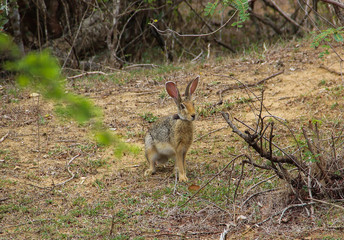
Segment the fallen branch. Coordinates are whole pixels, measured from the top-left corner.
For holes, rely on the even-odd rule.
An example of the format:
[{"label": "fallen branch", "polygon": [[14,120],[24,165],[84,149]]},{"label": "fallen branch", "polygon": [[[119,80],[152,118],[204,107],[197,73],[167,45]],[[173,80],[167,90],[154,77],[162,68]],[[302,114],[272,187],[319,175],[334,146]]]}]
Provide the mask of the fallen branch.
[{"label": "fallen branch", "polygon": [[[222,90],[220,90],[216,93],[222,95],[222,93],[223,93],[230,90],[239,89],[244,89],[244,88],[257,86],[264,83],[268,80],[281,74],[285,72],[284,71],[283,69],[282,71],[275,73],[268,77],[261,80],[256,83],[246,84],[233,84],[226,88]],[[231,76],[223,75],[214,74],[214,76],[228,77],[231,78]]]},{"label": "fallen branch", "polygon": [[0,140],[0,143],[4,141],[6,139],[10,132],[9,132],[3,136]]},{"label": "fallen branch", "polygon": [[134,64],[130,65],[122,68],[125,69],[140,68],[156,68],[160,66],[153,64]]},{"label": "fallen branch", "polygon": [[54,187],[63,185],[71,180],[75,177],[75,175],[70,169],[70,164],[78,157],[82,155],[80,153],[78,154],[71,159],[67,164],[67,170],[71,176],[71,177],[64,181],[58,184],[54,185]]},{"label": "fallen branch", "polygon": [[[255,193],[251,195],[242,203],[241,208],[245,205],[248,201],[256,196],[261,195],[259,194],[264,194],[270,192],[279,190],[282,188],[277,188],[273,189],[270,189],[263,191]],[[276,176],[275,174],[274,176]]]},{"label": "fallen branch", "polygon": [[308,198],[309,200],[325,204],[333,206],[341,209],[344,210],[344,207],[333,203],[327,202],[325,201],[312,198]]},{"label": "fallen branch", "polygon": [[331,73],[335,74],[339,76],[342,76],[342,73],[340,72],[338,72],[329,68],[322,64],[318,67],[324,69],[330,72]]},{"label": "fallen branch", "polygon": [[258,223],[254,224],[254,226],[258,227],[264,223],[268,221],[274,217],[282,213],[282,215],[281,215],[279,223],[281,223],[281,220],[285,212],[286,211],[291,208],[296,207],[302,207],[310,205],[315,204],[314,202],[312,203],[307,203],[291,205],[280,211],[276,213],[275,213],[269,217]]},{"label": "fallen branch", "polygon": [[303,207],[315,204],[315,202],[309,202],[311,203],[306,203],[298,204],[290,205],[282,210],[281,212],[280,210],[281,215],[278,222],[279,222],[280,225],[282,221],[282,219],[286,211],[292,208],[297,207]]},{"label": "fallen branch", "polygon": [[196,142],[205,137],[211,134],[222,130],[228,128],[228,124],[227,126],[222,127],[211,131],[199,137],[192,142]]},{"label": "fallen branch", "polygon": [[332,0],[322,0],[320,1],[325,2],[336,6],[344,9],[344,4],[343,3]]},{"label": "fallen branch", "polygon": [[94,71],[90,72],[87,72],[73,76],[69,77],[66,78],[69,79],[69,80],[79,78],[85,76],[97,74],[104,75],[109,75],[105,73],[100,71]]},{"label": "fallen branch", "polygon": [[277,176],[278,175],[273,175],[268,178],[264,179],[250,187],[243,195],[245,197],[248,193],[249,192],[254,188],[263,183]]},{"label": "fallen branch", "polygon": [[182,208],[183,207],[193,199],[197,194],[211,182],[218,176],[232,163],[237,159],[241,157],[248,157],[244,154],[240,154],[242,155],[237,156],[233,159],[220,171],[216,174],[206,183],[201,187],[200,188],[200,189],[191,196],[186,202],[179,206],[179,208]]}]

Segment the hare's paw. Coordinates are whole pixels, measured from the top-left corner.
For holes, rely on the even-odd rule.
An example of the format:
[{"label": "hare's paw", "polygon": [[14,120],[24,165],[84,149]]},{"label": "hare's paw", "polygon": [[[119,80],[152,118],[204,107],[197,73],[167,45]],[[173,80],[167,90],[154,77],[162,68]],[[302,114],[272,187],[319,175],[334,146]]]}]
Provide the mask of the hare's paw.
[{"label": "hare's paw", "polygon": [[148,176],[152,175],[155,171],[152,169],[147,169],[144,174],[144,176]]},{"label": "hare's paw", "polygon": [[180,175],[179,178],[179,182],[187,182],[188,180],[189,179],[185,176],[187,175]]}]

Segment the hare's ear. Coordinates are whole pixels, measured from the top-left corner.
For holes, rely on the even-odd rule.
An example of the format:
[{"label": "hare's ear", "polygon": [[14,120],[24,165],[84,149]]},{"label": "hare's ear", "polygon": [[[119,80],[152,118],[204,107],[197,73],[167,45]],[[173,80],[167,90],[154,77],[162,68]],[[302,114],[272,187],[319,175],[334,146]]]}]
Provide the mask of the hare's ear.
[{"label": "hare's ear", "polygon": [[197,77],[189,82],[186,88],[185,93],[186,98],[191,100],[191,96],[195,91],[198,85],[199,81],[199,76],[197,76]]},{"label": "hare's ear", "polygon": [[169,95],[173,98],[177,105],[181,102],[181,99],[180,94],[177,88],[175,83],[170,81],[166,83],[166,90]]}]

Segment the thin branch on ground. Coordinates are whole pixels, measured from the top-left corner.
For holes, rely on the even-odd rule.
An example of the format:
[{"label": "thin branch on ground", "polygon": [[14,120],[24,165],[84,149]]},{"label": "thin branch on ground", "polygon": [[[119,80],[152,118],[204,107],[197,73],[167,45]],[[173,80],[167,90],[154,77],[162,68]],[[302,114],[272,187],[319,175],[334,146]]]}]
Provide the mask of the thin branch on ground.
[{"label": "thin branch on ground", "polygon": [[63,185],[68,182],[72,180],[73,178],[74,180],[75,175],[70,169],[70,164],[78,157],[82,155],[80,153],[75,156],[71,158],[67,164],[67,170],[71,176],[71,177],[64,181],[60,183],[54,185],[54,187]]},{"label": "thin branch on ground", "polygon": [[196,142],[209,135],[211,135],[211,134],[222,130],[228,128],[228,125],[224,126],[220,128],[213,130],[199,137],[192,142]]},{"label": "thin branch on ground", "polygon": [[85,76],[97,74],[101,75],[105,75],[106,76],[110,74],[107,74],[101,71],[90,71],[92,72],[87,72],[76,75],[74,76],[68,77],[66,78],[70,80],[73,79],[80,78]]},{"label": "thin branch on ground", "polygon": [[275,189],[270,189],[255,193],[251,195],[245,200],[243,202],[241,206],[241,209],[248,201],[256,196],[261,195],[259,194],[264,194],[270,192],[279,190],[282,188],[273,188]]},{"label": "thin branch on ground", "polygon": [[[254,87],[264,83],[268,80],[281,74],[285,72],[284,71],[283,69],[282,71],[275,73],[266,78],[263,79],[255,83],[243,84],[237,85],[239,84],[233,84],[222,90],[220,90],[216,93],[218,94],[221,94],[227,91],[237,89],[242,89],[250,87]],[[229,77],[230,79],[231,76],[224,75],[214,74],[214,76],[227,77]]]},{"label": "thin branch on ground", "polygon": [[311,198],[309,198],[309,200],[325,204],[339,208],[343,210],[344,210],[344,207],[337,204],[336,204],[329,202],[317,199]]},{"label": "thin branch on ground", "polygon": [[315,204],[314,202],[312,203],[307,203],[291,205],[276,213],[275,213],[269,217],[258,223],[254,224],[254,226],[258,227],[264,223],[268,221],[278,215],[283,213],[283,215],[281,215],[280,219],[280,221],[283,216],[286,210],[287,210],[294,207],[302,207],[310,205]]},{"label": "thin branch on ground", "polygon": [[130,65],[122,68],[125,69],[140,68],[158,68],[159,66],[155,64],[134,64]]},{"label": "thin branch on ground", "polygon": [[210,183],[218,176],[232,163],[236,160],[241,157],[246,157],[246,158],[248,157],[244,154],[242,154],[237,156],[229,162],[223,169],[216,174],[206,183],[201,187],[200,188],[197,192],[194,193],[186,202],[179,206],[179,208],[182,208],[183,207],[191,201],[198,193]]},{"label": "thin branch on ground", "polygon": [[281,215],[278,221],[279,223],[280,225],[282,221],[282,219],[286,211],[292,208],[299,207],[304,207],[309,206],[315,204],[315,202],[309,202],[311,203],[306,203],[296,204],[290,205],[285,208],[281,211],[280,210]]},{"label": "thin branch on ground", "polygon": [[318,67],[324,69],[331,73],[335,74],[339,76],[342,76],[342,72],[338,72],[325,66],[325,65],[322,64]]},{"label": "thin branch on ground", "polygon": [[52,221],[54,221],[54,219],[50,219],[51,218],[47,219],[42,219],[30,220],[24,223],[23,223],[12,225],[3,226],[2,229],[13,228],[13,227],[17,227],[25,225],[30,224],[37,222]]},{"label": "thin branch on ground", "polygon": [[0,140],[0,143],[4,141],[8,136],[10,132],[10,131],[4,135]]},{"label": "thin branch on ground", "polygon": [[249,192],[256,187],[261,184],[271,179],[276,177],[278,175],[273,175],[268,178],[264,179],[250,187],[243,195],[244,198],[248,193]]}]

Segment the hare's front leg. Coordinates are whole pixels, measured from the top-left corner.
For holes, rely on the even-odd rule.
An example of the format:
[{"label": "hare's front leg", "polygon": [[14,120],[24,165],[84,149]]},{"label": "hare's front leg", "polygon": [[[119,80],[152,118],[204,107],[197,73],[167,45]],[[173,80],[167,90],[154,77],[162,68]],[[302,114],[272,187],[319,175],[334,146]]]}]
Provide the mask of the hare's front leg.
[{"label": "hare's front leg", "polygon": [[156,171],[155,162],[158,157],[158,153],[152,148],[150,149],[146,149],[145,155],[149,165],[149,168],[145,171],[144,175],[147,176],[154,174]]},{"label": "hare's front leg", "polygon": [[176,168],[178,169],[179,179],[180,182],[187,182],[188,180],[188,178],[186,176],[185,159],[185,155],[187,154],[182,152],[184,151],[178,151],[176,155]]}]

